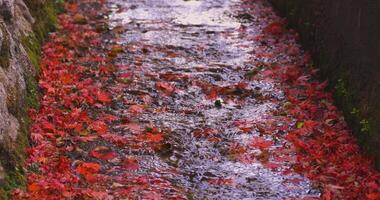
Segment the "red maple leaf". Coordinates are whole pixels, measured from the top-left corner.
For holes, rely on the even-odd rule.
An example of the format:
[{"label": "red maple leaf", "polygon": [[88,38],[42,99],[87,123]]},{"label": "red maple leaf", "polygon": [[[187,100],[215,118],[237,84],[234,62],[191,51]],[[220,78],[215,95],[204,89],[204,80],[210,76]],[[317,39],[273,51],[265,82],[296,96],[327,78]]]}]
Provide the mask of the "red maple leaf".
[{"label": "red maple leaf", "polygon": [[212,185],[221,185],[230,186],[234,185],[234,180],[229,178],[215,178],[213,179],[209,179],[207,182]]},{"label": "red maple leaf", "polygon": [[367,200],[376,200],[380,199],[380,193],[370,193],[365,196],[369,199]]},{"label": "red maple leaf", "polygon": [[112,151],[107,148],[106,149],[102,148],[96,148],[92,150],[89,154],[93,157],[103,160],[110,160],[115,159],[113,158],[117,157],[117,154],[116,153]]},{"label": "red maple leaf", "polygon": [[73,83],[74,80],[71,74],[62,74],[64,75],[60,75],[60,80],[61,80],[63,84],[69,84]]},{"label": "red maple leaf", "polygon": [[130,110],[128,111],[135,114],[139,113],[143,113],[144,111],[144,107],[140,105],[133,105],[131,106],[130,106],[128,110]]},{"label": "red maple leaf", "polygon": [[170,95],[174,92],[174,88],[170,83],[164,82],[157,82],[156,84],[156,88],[159,90],[163,91],[166,95]]},{"label": "red maple leaf", "polygon": [[108,132],[108,127],[106,123],[102,121],[94,121],[91,125],[90,123],[90,128],[100,134],[104,134]]},{"label": "red maple leaf", "polygon": [[264,30],[264,33],[266,33],[274,35],[279,35],[283,33],[284,31],[282,23],[278,22],[273,22],[267,26]]},{"label": "red maple leaf", "polygon": [[99,91],[97,93],[97,97],[99,101],[103,103],[108,103],[112,101],[110,100],[112,100],[110,96],[107,92]]},{"label": "red maple leaf", "polygon": [[194,137],[206,137],[212,135],[216,135],[220,132],[216,129],[212,128],[206,128],[204,129],[195,129],[192,134],[193,134]]},{"label": "red maple leaf", "polygon": [[39,184],[35,183],[31,183],[33,184],[28,185],[28,191],[31,193],[38,193],[42,188]]},{"label": "red maple leaf", "polygon": [[163,138],[162,134],[157,134],[149,133],[146,135],[146,139],[147,141],[157,143],[162,141],[163,139]]},{"label": "red maple leaf", "polygon": [[82,175],[86,175],[96,173],[100,171],[101,167],[99,164],[95,163],[89,163],[85,162],[81,164],[76,168],[76,170],[77,172]]},{"label": "red maple leaf", "polygon": [[126,127],[132,131],[133,133],[137,133],[142,132],[142,126],[141,128],[140,124],[134,123],[129,123],[124,126]]},{"label": "red maple leaf", "polygon": [[253,147],[259,148],[261,149],[265,149],[271,147],[274,143],[272,141],[266,140],[260,137],[256,137],[252,140],[251,145]]},{"label": "red maple leaf", "polygon": [[279,168],[280,166],[281,165],[272,162],[268,162],[262,165],[265,165],[263,166],[272,170],[275,170]]},{"label": "red maple leaf", "polygon": [[41,122],[42,128],[47,131],[54,131],[55,130],[55,126],[51,123],[45,120]]},{"label": "red maple leaf", "polygon": [[137,159],[133,158],[127,158],[123,160],[122,164],[125,169],[130,170],[138,170],[139,168],[139,164]]},{"label": "red maple leaf", "polygon": [[212,100],[213,100],[217,99],[218,95],[218,91],[217,88],[212,88],[208,94],[207,97],[207,99]]}]

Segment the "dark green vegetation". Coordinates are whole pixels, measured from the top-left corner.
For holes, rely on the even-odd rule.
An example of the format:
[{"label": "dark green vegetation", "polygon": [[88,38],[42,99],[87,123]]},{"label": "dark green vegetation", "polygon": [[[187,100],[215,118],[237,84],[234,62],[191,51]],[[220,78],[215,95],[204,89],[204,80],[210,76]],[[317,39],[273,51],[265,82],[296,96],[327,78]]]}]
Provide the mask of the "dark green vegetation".
[{"label": "dark green vegetation", "polygon": [[380,65],[380,40],[378,36],[380,33],[380,29],[378,25],[380,2],[367,0],[362,1],[352,0],[348,2],[344,1],[310,0],[312,1],[294,0],[270,0],[281,13],[288,18],[290,26],[297,29],[301,34],[302,41],[311,52],[314,59],[316,61],[315,66],[320,68],[322,78],[329,80],[329,88],[334,91],[337,104],[344,113],[346,120],[353,129],[362,147],[372,156],[376,157],[377,164],[377,168],[380,168],[380,89],[380,73],[379,69]]},{"label": "dark green vegetation", "polygon": [[35,24],[33,25],[33,29],[34,33],[30,35],[24,37],[22,40],[23,45],[26,49],[28,53],[30,59],[33,65],[39,70],[40,55],[41,49],[40,51],[41,44],[45,39],[50,31],[55,30],[57,22],[57,14],[56,16],[58,5],[53,1],[46,1],[44,4],[38,1],[30,0],[26,0],[25,2],[30,9],[31,13],[36,20]]}]

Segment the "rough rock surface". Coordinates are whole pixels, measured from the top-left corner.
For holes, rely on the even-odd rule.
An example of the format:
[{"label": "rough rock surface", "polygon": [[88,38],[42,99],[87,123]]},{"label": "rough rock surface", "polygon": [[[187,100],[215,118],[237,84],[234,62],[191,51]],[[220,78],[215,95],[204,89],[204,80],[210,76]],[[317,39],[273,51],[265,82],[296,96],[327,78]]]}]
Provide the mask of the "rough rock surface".
[{"label": "rough rock surface", "polygon": [[26,77],[33,77],[35,73],[34,68],[29,60],[27,52],[21,42],[22,38],[32,34],[32,26],[35,20],[31,15],[25,3],[21,0],[0,0],[0,155],[0,162],[2,162],[0,169],[0,181],[3,182],[6,175],[3,169],[12,168],[18,168],[17,164],[23,155],[15,155],[14,157],[15,152],[19,152],[18,148],[20,143],[19,139],[21,134],[25,134],[22,129],[26,124],[26,90],[27,86]]}]

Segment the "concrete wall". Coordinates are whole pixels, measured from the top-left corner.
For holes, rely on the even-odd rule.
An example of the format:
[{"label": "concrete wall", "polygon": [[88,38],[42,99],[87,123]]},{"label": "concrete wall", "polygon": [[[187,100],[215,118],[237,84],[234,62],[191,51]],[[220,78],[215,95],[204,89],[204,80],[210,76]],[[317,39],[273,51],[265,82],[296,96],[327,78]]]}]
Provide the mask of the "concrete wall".
[{"label": "concrete wall", "polygon": [[338,106],[343,110],[347,121],[354,131],[362,147],[371,155],[376,157],[378,167],[380,170],[380,11],[380,1],[368,0],[270,0],[274,6],[278,9],[279,13],[288,18],[290,27],[297,29],[301,34],[302,41],[311,52],[318,68],[321,68],[321,78],[330,80],[330,88],[334,90]]}]

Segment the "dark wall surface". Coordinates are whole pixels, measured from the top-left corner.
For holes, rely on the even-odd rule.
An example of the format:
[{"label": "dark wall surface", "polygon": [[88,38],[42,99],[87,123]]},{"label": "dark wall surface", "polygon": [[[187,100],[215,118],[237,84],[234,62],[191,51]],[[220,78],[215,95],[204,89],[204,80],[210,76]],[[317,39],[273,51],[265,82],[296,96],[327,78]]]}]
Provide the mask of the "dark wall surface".
[{"label": "dark wall surface", "polygon": [[317,67],[321,69],[321,75],[323,79],[328,79],[330,84],[330,89],[333,89],[336,97],[337,104],[344,113],[347,121],[354,131],[363,149],[376,158],[378,170],[380,167],[380,1],[372,0],[270,0],[282,16],[286,16],[289,21],[289,26],[296,29],[301,34],[302,42],[312,54]]}]

